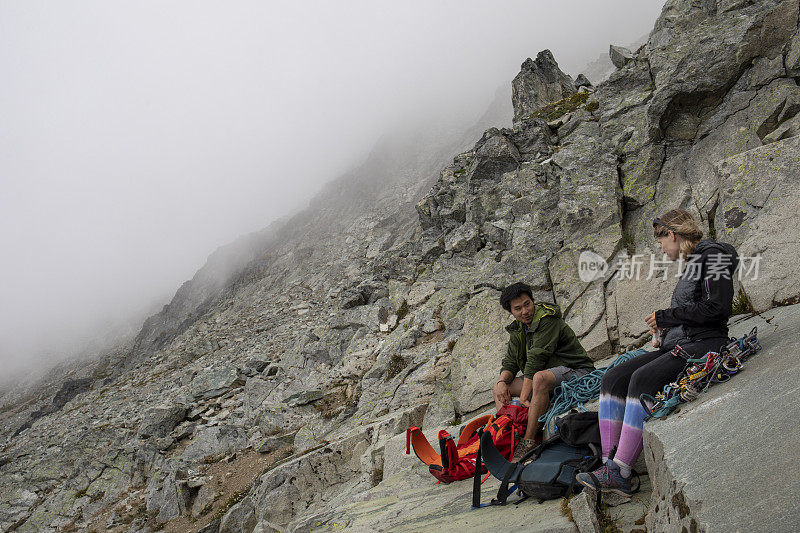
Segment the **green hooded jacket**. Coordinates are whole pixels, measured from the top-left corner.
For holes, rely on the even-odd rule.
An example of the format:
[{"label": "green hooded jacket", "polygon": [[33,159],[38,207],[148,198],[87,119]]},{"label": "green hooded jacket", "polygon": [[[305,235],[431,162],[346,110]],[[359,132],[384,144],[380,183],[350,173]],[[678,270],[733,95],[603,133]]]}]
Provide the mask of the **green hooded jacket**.
[{"label": "green hooded jacket", "polygon": [[580,343],[573,330],[565,322],[557,305],[548,303],[536,302],[534,316],[526,331],[522,323],[516,320],[505,328],[510,334],[507,353],[502,362],[502,370],[507,370],[516,375],[520,370],[524,376],[531,379],[537,371],[560,366],[566,366],[572,368],[594,368],[593,363]]}]

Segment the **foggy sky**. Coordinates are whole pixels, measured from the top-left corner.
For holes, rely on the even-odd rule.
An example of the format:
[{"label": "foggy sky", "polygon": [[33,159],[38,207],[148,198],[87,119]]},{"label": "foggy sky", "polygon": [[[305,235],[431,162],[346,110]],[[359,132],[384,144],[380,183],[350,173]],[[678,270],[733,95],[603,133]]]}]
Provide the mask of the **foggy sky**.
[{"label": "foggy sky", "polygon": [[380,134],[403,125],[443,120],[473,120],[482,114],[500,83],[509,86],[524,60],[549,47],[564,70],[576,76],[579,68],[608,50],[608,45],[633,42],[652,28],[663,0],[500,1],[315,1],[276,2],[134,1],[0,1],[0,320],[0,381],[32,363],[40,365],[73,352],[82,340],[107,327],[156,310],[169,301],[181,283],[193,276],[214,249],[303,206],[321,185],[363,159]]}]

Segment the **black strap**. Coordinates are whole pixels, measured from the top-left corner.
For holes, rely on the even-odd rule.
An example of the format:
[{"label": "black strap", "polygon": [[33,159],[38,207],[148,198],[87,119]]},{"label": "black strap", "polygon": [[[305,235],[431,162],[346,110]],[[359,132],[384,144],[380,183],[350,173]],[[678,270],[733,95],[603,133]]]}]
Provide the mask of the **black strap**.
[{"label": "black strap", "polygon": [[480,508],[481,484],[481,470],[482,458],[480,442],[483,433],[483,429],[479,428],[477,432],[479,443],[478,450],[475,459],[475,467],[473,481],[472,508]]},{"label": "black strap", "polygon": [[442,464],[443,469],[447,469],[450,467],[449,462],[449,457],[447,453],[447,447],[446,443],[448,438],[439,438],[440,452],[440,456]]},{"label": "black strap", "polygon": [[517,466],[517,463],[509,463],[507,470],[503,477],[500,487],[498,491],[497,498],[492,500],[492,505],[505,505],[507,501],[509,494],[509,485],[510,479]]},{"label": "black strap", "polygon": [[592,479],[594,484],[596,495],[595,510],[599,513],[601,509],[602,499],[601,495],[602,493],[599,480],[592,472],[588,472],[588,474]]},{"label": "black strap", "polygon": [[635,489],[632,489],[632,493],[636,493],[640,490],[641,486],[641,482],[640,475],[636,470],[632,469],[631,470],[631,476],[636,476],[637,481],[637,485]]}]

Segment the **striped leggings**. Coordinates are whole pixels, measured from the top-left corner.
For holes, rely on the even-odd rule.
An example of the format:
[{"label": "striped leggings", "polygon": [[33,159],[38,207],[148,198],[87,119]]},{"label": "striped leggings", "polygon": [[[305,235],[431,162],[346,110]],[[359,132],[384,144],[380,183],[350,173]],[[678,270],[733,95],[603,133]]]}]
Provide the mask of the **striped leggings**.
[{"label": "striped leggings", "polygon": [[[643,447],[642,435],[644,420],[646,413],[639,400],[641,394],[655,395],[667,384],[674,381],[686,364],[684,359],[674,356],[670,353],[671,347],[646,353],[609,369],[602,378],[598,413],[600,427],[603,457],[607,458],[612,449],[616,446],[617,450],[614,457],[617,462],[630,466],[634,465]],[[727,338],[713,338],[682,344],[682,348],[695,357],[703,356],[709,351],[716,351],[727,342]]]}]

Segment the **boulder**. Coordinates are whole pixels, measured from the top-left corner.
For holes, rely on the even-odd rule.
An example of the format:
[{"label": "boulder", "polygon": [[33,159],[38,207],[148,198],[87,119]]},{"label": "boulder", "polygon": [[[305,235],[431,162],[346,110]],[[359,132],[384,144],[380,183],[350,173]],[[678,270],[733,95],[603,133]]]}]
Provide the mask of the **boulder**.
[{"label": "boulder", "polygon": [[293,446],[295,437],[295,432],[290,432],[279,435],[269,436],[261,439],[255,449],[260,453],[270,453],[273,451],[289,446]]},{"label": "boulder", "polygon": [[592,87],[593,85],[591,81],[583,74],[579,74],[574,83],[576,89],[580,89],[582,87]]},{"label": "boulder", "polygon": [[634,59],[634,54],[629,49],[620,46],[610,45],[609,52],[609,57],[616,68],[621,69],[628,63]]},{"label": "boulder", "polygon": [[492,290],[484,290],[472,298],[467,305],[465,323],[461,334],[451,354],[451,363],[450,386],[455,409],[458,414],[469,413],[492,402],[492,388],[499,374],[501,361],[508,341],[508,333],[504,328],[514,319],[499,305],[499,294]]},{"label": "boulder", "polygon": [[284,399],[285,403],[291,407],[296,407],[308,404],[320,399],[324,396],[324,391],[316,389],[310,389],[291,394]]},{"label": "boulder", "polygon": [[477,251],[481,244],[479,229],[473,222],[467,222],[445,237],[445,250],[456,253],[473,254]]},{"label": "boulder", "polygon": [[595,509],[595,500],[589,496],[590,491],[584,490],[570,499],[569,506],[574,521],[579,533],[598,533],[601,531],[599,521]]},{"label": "boulder", "polygon": [[152,408],[145,412],[139,428],[138,435],[143,438],[152,437],[166,437],[185,417],[187,413],[186,406],[176,405],[170,406],[161,406]]},{"label": "boulder", "polygon": [[648,110],[650,136],[658,140],[668,128],[670,123],[683,109],[683,103],[709,96],[731,87],[755,58],[762,57],[772,59],[779,55],[796,32],[798,15],[798,0],[769,0],[758,2],[739,3],[726,9],[717,9],[716,3],[696,4],[679,0],[670,0],[666,4],[651,34],[647,45],[650,70],[654,80],[655,89]]},{"label": "boulder", "polygon": [[537,118],[520,123],[516,123],[508,134],[508,137],[518,149],[522,159],[527,159],[526,156],[531,155],[538,156],[551,154],[553,140],[550,128],[545,120],[541,118]]},{"label": "boulder", "polygon": [[217,425],[219,426],[203,427],[197,430],[194,437],[182,454],[186,460],[199,462],[220,460],[225,456],[245,447],[247,443],[247,435],[243,428],[229,425]]},{"label": "boulder", "polygon": [[192,397],[199,399],[210,399],[220,396],[232,389],[240,387],[244,385],[245,381],[236,368],[231,366],[221,366],[204,372],[195,377],[192,381],[190,386]]},{"label": "boulder", "polygon": [[519,166],[520,154],[516,146],[504,135],[495,128],[491,128],[484,133],[483,138],[477,142],[475,152],[476,158],[472,170],[469,175],[471,181],[480,180],[495,180],[504,173],[514,170]]},{"label": "boulder", "polygon": [[219,525],[219,533],[248,533],[252,532],[257,522],[254,505],[250,498],[245,498],[231,507],[222,518]]}]

